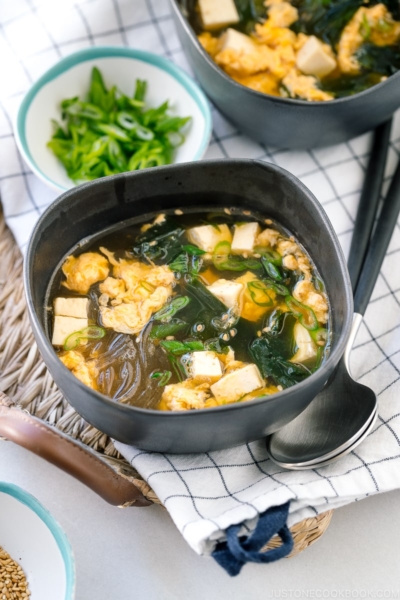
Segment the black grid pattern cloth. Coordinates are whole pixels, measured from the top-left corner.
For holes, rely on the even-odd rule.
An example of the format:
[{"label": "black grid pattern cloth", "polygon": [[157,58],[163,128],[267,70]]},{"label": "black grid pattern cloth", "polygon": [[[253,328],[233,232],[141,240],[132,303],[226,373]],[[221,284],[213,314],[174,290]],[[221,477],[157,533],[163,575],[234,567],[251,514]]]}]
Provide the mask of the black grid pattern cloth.
[{"label": "black grid pattern cloth", "polygon": [[[379,416],[373,431],[357,450],[333,465],[302,472],[285,472],[268,460],[263,441],[224,451],[201,455],[177,456],[148,453],[120,445],[120,449],[156,492],[190,546],[198,553],[209,554],[230,525],[242,523],[244,532],[254,528],[259,515],[269,507],[290,501],[289,525],[311,516],[400,486],[400,230],[398,224],[352,354],[352,371],[357,380],[373,388],[379,398]],[[174,29],[168,0],[12,0],[0,0],[0,192],[6,220],[23,252],[38,218],[56,195],[30,172],[18,152],[12,130],[12,123],[21,100],[34,81],[61,58],[77,50],[94,45],[125,45],[158,53],[165,56],[191,73]],[[205,158],[233,157],[262,159],[280,165],[297,175],[311,190],[323,205],[334,226],[346,254],[349,247],[370,145],[370,134],[335,147],[306,152],[276,151],[244,137],[213,108],[213,135]],[[394,124],[384,187],[385,193],[399,157],[400,143],[400,120],[398,114]]]}]

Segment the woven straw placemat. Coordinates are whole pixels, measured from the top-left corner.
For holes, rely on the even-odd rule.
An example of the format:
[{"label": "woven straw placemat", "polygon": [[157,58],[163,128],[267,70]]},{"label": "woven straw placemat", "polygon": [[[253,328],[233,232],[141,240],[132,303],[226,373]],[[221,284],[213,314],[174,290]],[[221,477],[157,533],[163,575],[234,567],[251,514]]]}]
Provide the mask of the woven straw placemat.
[{"label": "woven straw placemat", "polygon": [[[64,433],[90,447],[121,476],[132,481],[150,502],[160,504],[159,499],[143,479],[117,451],[110,438],[90,425],[70,406],[56,386],[39,354],[29,323],[23,287],[22,270],[23,259],[12,235],[6,226],[0,207],[0,389],[23,410],[55,427]],[[334,511],[329,511],[312,518],[305,519],[291,528],[294,539],[294,548],[290,556],[297,554],[313,543],[326,531]],[[280,540],[275,537],[265,549],[279,546]]]}]

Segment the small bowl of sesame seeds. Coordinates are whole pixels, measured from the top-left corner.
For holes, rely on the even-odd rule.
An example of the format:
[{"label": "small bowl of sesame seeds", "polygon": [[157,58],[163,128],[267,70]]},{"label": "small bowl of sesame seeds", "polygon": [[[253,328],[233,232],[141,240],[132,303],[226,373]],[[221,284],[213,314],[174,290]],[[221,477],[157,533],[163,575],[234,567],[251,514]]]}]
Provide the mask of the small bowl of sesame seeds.
[{"label": "small bowl of sesame seeds", "polygon": [[0,600],[72,600],[75,596],[75,567],[72,549],[64,532],[52,516],[33,496],[13,484],[0,482]]}]

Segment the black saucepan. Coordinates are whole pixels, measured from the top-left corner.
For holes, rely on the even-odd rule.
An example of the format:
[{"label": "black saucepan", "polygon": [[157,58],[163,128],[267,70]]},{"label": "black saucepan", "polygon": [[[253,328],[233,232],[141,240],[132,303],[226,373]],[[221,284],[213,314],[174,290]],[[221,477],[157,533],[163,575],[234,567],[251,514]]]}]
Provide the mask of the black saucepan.
[{"label": "black saucepan", "polygon": [[[30,318],[37,343],[44,360],[55,381],[71,405],[91,424],[116,439],[147,450],[183,453],[216,450],[255,440],[275,431],[296,417],[310,402],[321,389],[341,357],[350,331],[353,312],[352,293],[344,258],[334,231],[323,209],[311,193],[292,175],[276,166],[258,161],[240,160],[222,160],[176,165],[123,174],[94,181],[72,189],[61,196],[50,206],[37,223],[27,251],[24,278]],[[167,412],[143,409],[117,403],[84,385],[69,372],[59,360],[50,342],[46,329],[46,306],[49,283],[54,272],[79,243],[98,236],[99,232],[121,226],[121,222],[170,209],[199,210],[203,207],[208,210],[218,207],[236,207],[253,210],[275,219],[294,233],[309,252],[324,279],[332,310],[332,345],[329,357],[321,367],[305,381],[275,395],[244,403],[204,410],[181,412]]]},{"label": "black saucepan", "polygon": [[387,120],[400,105],[400,71],[373,87],[354,95],[326,102],[310,102],[267,95],[253,90],[237,83],[215,64],[199,43],[195,33],[185,16],[186,12],[195,4],[190,0],[170,0],[174,19],[180,41],[196,77],[211,100],[242,132],[265,144],[279,148],[312,148],[339,143],[362,134]]}]

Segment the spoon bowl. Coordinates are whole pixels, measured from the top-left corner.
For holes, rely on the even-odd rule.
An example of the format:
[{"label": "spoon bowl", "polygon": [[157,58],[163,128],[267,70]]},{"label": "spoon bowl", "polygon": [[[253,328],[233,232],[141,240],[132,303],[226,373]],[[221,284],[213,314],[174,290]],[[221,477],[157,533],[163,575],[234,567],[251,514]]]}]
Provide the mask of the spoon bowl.
[{"label": "spoon bowl", "polygon": [[[342,448],[337,450],[314,461],[301,463],[299,462],[291,464],[287,462],[281,463],[272,458],[275,463],[284,468],[289,468],[292,470],[301,470],[314,469],[322,467],[332,463],[352,452],[369,434],[372,430],[375,424],[377,416],[377,409],[372,414],[369,421],[365,425],[365,427],[362,433]],[[267,452],[269,452],[269,445],[267,440]]]}]

